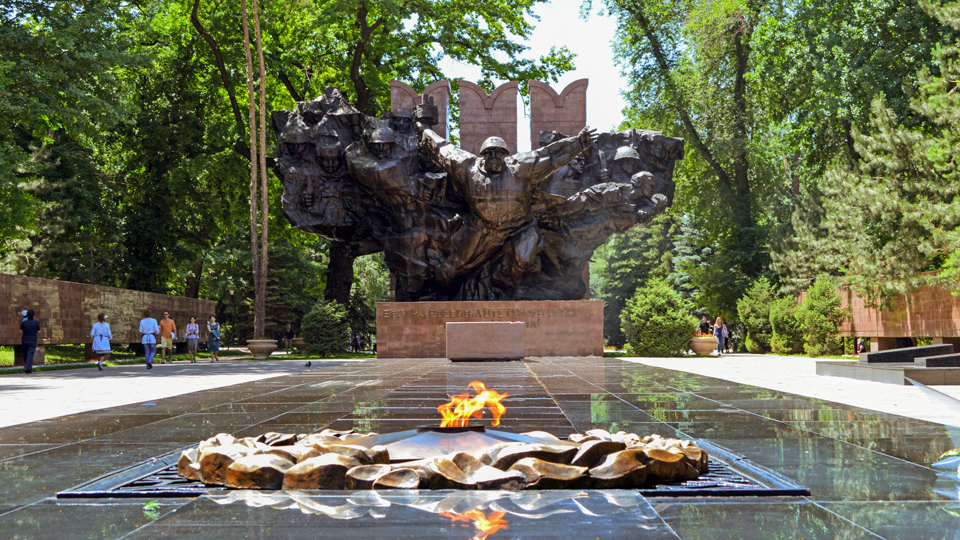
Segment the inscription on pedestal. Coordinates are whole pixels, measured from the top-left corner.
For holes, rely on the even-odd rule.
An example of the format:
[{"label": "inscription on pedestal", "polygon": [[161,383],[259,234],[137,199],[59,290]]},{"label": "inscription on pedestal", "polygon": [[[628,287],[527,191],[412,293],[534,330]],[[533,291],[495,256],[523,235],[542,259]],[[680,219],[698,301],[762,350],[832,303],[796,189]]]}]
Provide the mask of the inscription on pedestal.
[{"label": "inscription on pedestal", "polygon": [[413,303],[387,302],[377,303],[377,338],[378,356],[386,358],[440,358],[446,356],[446,322],[523,322],[525,326],[525,356],[603,356],[602,316],[603,300],[576,300],[571,301],[419,302]]}]

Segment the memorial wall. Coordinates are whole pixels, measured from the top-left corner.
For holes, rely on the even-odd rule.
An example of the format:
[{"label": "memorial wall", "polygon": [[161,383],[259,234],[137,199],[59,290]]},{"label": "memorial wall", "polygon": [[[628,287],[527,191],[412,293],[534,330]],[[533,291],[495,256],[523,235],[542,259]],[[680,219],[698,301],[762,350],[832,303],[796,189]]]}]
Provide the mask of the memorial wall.
[{"label": "memorial wall", "polygon": [[[168,311],[179,329],[183,329],[193,315],[200,323],[215,313],[216,301],[180,297],[132,290],[5,274],[0,274],[0,298],[4,299],[5,318],[0,326],[0,345],[19,345],[21,341],[19,327],[22,310],[34,310],[41,327],[40,340],[46,344],[72,344],[89,343],[91,328],[99,312],[107,313],[114,338],[111,343],[140,343],[139,322],[145,309],[152,309],[155,318],[161,319],[163,311]],[[206,324],[200,324],[202,341],[206,340]],[[176,341],[185,341],[184,333],[180,331]]]}]

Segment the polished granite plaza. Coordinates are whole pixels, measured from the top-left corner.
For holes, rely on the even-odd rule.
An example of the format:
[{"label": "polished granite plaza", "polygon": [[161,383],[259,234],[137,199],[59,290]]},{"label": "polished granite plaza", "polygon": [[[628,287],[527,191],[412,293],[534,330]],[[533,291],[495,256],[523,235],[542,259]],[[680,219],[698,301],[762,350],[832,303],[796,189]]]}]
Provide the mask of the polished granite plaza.
[{"label": "polished granite plaza", "polygon": [[[515,538],[850,539],[960,539],[960,508],[957,475],[929,467],[941,453],[960,444],[960,429],[708,377],[637,364],[614,358],[538,358],[522,362],[454,363],[442,359],[327,362],[299,373],[142,403],[94,411],[0,429],[0,538],[414,538],[511,539]],[[165,498],[146,508],[144,499],[55,499],[56,494],[100,476],[198,442],[221,431],[243,436],[272,431],[304,433],[329,428],[385,433],[438,423],[437,405],[462,392],[473,379],[510,395],[500,429],[516,432],[543,430],[562,436],[595,428],[709,440],[809,488],[810,497],[720,497],[644,498],[628,490],[525,492],[216,492],[196,498]]]}]

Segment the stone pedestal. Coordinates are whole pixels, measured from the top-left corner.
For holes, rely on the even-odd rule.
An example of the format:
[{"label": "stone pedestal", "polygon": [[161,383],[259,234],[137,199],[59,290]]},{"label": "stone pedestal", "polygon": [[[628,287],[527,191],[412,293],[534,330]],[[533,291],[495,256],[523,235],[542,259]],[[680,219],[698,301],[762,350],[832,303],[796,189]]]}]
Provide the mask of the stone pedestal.
[{"label": "stone pedestal", "polygon": [[525,355],[525,322],[449,322],[445,324],[446,357],[452,360],[515,360],[522,359]]},{"label": "stone pedestal", "polygon": [[448,322],[524,322],[525,357],[548,356],[603,356],[603,300],[573,300],[569,301],[412,302],[382,302],[377,304],[377,340],[378,358],[445,358],[447,354],[446,339]]}]

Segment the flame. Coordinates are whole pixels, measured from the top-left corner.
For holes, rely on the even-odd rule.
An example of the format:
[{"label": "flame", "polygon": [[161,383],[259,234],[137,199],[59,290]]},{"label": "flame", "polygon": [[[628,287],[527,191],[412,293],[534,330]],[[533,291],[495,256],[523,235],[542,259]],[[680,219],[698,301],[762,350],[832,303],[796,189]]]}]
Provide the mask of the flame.
[{"label": "flame", "polygon": [[508,521],[502,518],[506,515],[506,512],[491,512],[489,518],[482,510],[473,510],[463,513],[454,513],[446,512],[438,514],[454,521],[472,522],[478,533],[470,540],[483,540],[502,529],[508,529]]},{"label": "flame", "polygon": [[500,418],[506,411],[506,407],[499,402],[509,394],[501,394],[495,391],[486,389],[485,385],[479,381],[474,381],[467,385],[476,392],[476,396],[472,397],[467,393],[452,397],[450,402],[440,405],[437,410],[442,416],[440,427],[466,427],[470,418],[481,418],[484,406],[489,409],[493,417],[493,426],[499,426]]}]

